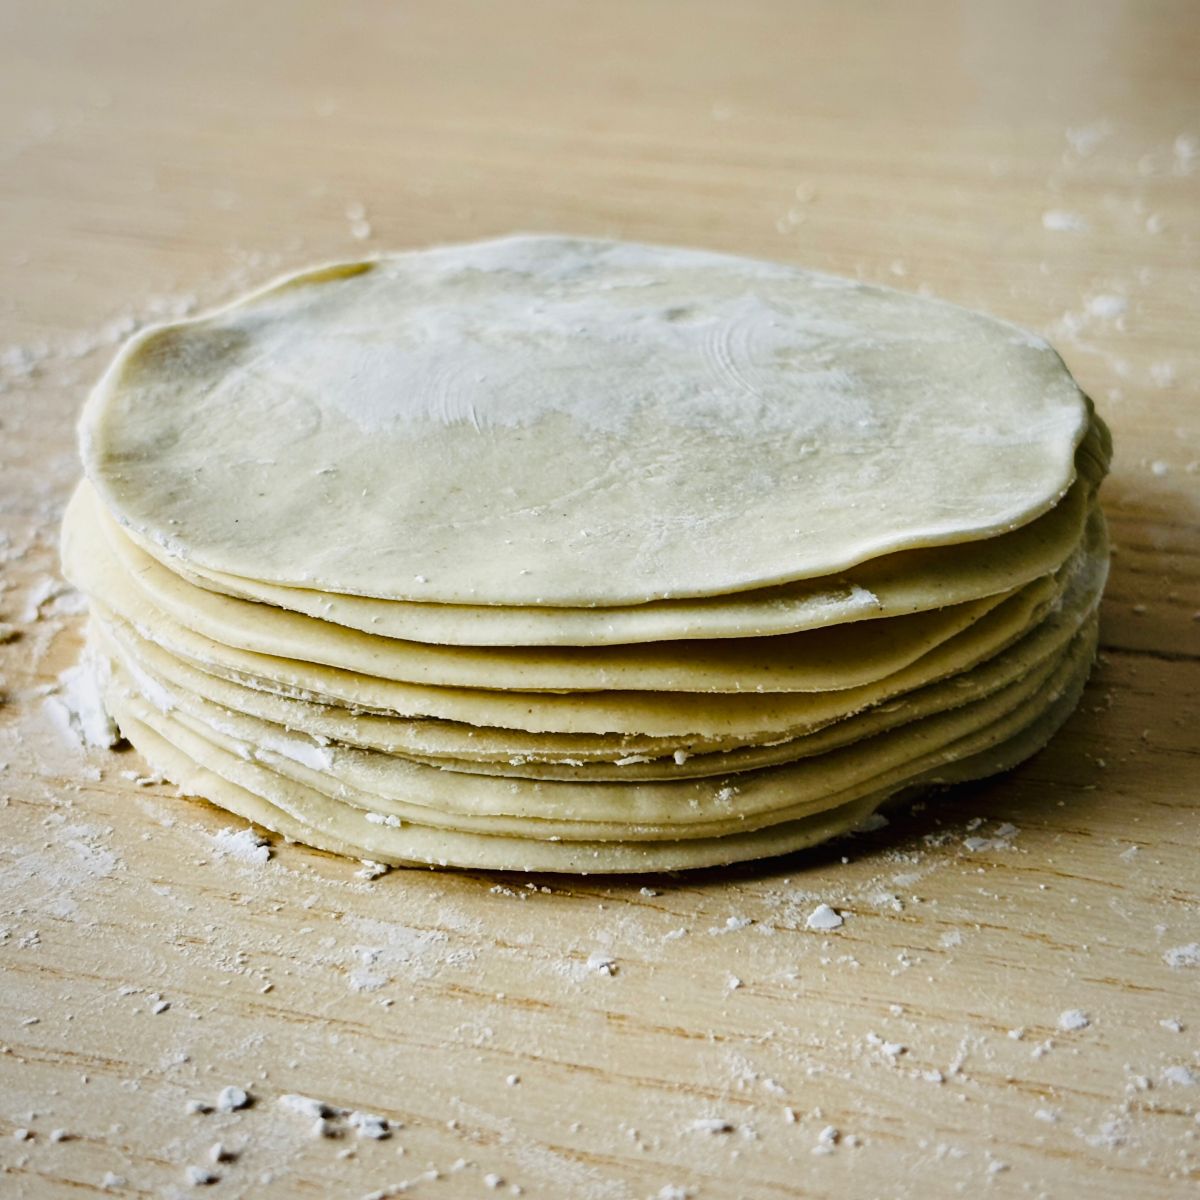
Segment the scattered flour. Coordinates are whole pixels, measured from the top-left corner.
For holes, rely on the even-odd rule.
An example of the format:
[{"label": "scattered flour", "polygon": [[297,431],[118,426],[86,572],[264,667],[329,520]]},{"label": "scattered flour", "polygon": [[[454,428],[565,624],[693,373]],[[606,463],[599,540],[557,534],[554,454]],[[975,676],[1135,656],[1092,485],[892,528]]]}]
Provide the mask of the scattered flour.
[{"label": "scattered flour", "polygon": [[1167,965],[1173,968],[1187,968],[1200,966],[1200,943],[1192,943],[1171,948],[1164,952],[1163,958]]},{"label": "scattered flour", "polygon": [[1090,225],[1083,217],[1078,214],[1062,210],[1047,210],[1042,215],[1042,224],[1045,229],[1056,232],[1086,232],[1090,229]]},{"label": "scattered flour", "polygon": [[1088,299],[1086,307],[1089,314],[1102,319],[1113,320],[1127,312],[1128,302],[1124,297],[1114,294],[1098,294]]},{"label": "scattered flour", "polygon": [[1192,1069],[1185,1065],[1173,1065],[1166,1068],[1163,1072],[1163,1079],[1168,1085],[1189,1087],[1196,1086],[1200,1078]]},{"label": "scattered flour", "polygon": [[60,674],[55,693],[45,699],[43,707],[58,729],[70,740],[83,749],[98,748],[109,749],[120,741],[119,731],[105,709],[102,701],[103,666],[86,653],[80,661]]},{"label": "scattered flour", "polygon": [[831,931],[841,927],[844,923],[843,917],[826,903],[821,903],[810,913],[806,920],[806,929],[817,931]]},{"label": "scattered flour", "polygon": [[217,1110],[224,1113],[230,1113],[248,1107],[252,1102],[252,1097],[244,1090],[235,1086],[225,1086],[218,1095],[216,1102]]},{"label": "scattered flour", "polygon": [[688,1132],[715,1135],[733,1133],[735,1126],[730,1122],[722,1118],[698,1118],[690,1122],[686,1128]]},{"label": "scattered flour", "polygon": [[222,859],[234,859],[245,863],[264,864],[271,858],[272,851],[266,838],[258,834],[250,827],[239,829],[232,827],[227,827],[212,835],[214,852]]}]

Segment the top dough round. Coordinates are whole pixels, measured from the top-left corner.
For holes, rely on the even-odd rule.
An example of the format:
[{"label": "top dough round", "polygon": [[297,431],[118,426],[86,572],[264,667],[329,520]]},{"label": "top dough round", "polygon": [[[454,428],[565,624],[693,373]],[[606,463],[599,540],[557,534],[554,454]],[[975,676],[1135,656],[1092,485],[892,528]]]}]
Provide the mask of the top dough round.
[{"label": "top dough round", "polygon": [[1074,478],[1073,454],[1088,425],[1089,404],[1051,348],[1012,325],[947,304],[783,266],[691,250],[559,237],[522,236],[411,253],[302,273],[204,318],[147,330],[129,342],[89,400],[80,426],[85,469],[116,519],[201,568],[272,582],[377,598],[472,604],[591,606],[724,594],[835,572],[890,551],[982,538],[1022,525],[1055,504]]}]

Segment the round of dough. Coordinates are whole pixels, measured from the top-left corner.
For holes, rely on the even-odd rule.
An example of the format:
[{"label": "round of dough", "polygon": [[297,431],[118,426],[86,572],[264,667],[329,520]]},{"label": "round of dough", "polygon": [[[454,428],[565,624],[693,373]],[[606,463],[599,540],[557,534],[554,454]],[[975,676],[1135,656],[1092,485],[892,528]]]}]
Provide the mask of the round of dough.
[{"label": "round of dough", "polygon": [[87,403],[80,430],[85,469],[107,509],[131,531],[204,570],[295,587],[386,599],[475,605],[606,606],[725,594],[829,575],[885,553],[977,539],[1017,528],[1054,506],[1075,477],[1074,454],[1089,425],[1090,406],[1051,347],[1011,325],[948,304],[787,267],[691,250],[525,235],[308,271],[205,318],[147,330],[130,342]]}]

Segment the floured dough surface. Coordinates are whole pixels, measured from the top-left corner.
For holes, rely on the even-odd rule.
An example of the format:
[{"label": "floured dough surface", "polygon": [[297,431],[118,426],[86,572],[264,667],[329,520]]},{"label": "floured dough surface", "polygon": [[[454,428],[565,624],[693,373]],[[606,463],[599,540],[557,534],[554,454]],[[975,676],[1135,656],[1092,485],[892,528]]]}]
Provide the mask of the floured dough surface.
[{"label": "floured dough surface", "polygon": [[[133,607],[141,596],[184,626],[231,646],[360,672],[402,682],[496,690],[559,691],[616,689],[703,692],[835,690],[861,685],[900,670],[980,619],[1015,593],[1001,593],[943,609],[914,613],[892,620],[765,638],[604,647],[448,647],[377,637],[317,619],[195,588],[119,536],[107,542],[84,508],[73,504],[67,519],[67,564],[82,556],[92,560],[96,574],[106,576],[110,590],[97,590],[99,597],[115,607]],[[1019,590],[1034,604],[1048,598],[1054,588],[1047,576]],[[82,577],[88,566],[74,567]]]},{"label": "floured dough surface", "polygon": [[[1078,543],[1093,485],[1081,477],[1052,511],[1009,533],[960,545],[905,551],[868,562],[835,577],[803,581],[731,595],[598,608],[475,606],[390,601],[283,586],[198,569],[171,557],[151,539],[134,539],[137,547],[191,583],[223,595],[253,600],[381,637],[463,646],[628,645],[662,641],[773,636],[867,620],[878,620],[964,603],[1023,585],[1058,568]],[[91,505],[104,524],[113,524],[92,500]]]},{"label": "floured dough surface", "polygon": [[951,743],[917,754],[900,768],[849,784],[842,793],[777,813],[777,821],[722,833],[662,839],[615,836],[606,840],[528,837],[502,827],[491,833],[436,827],[395,817],[387,802],[373,796],[371,808],[337,798],[242,754],[231,742],[205,735],[200,726],[162,712],[118,684],[110,688],[108,702],[113,713],[150,762],[184,788],[283,835],[339,853],[387,863],[419,863],[505,869],[577,872],[634,872],[681,869],[736,862],[801,849],[850,830],[884,802],[927,786],[973,779],[1007,769],[1039,749],[1073,710],[1086,679],[1093,647],[1085,646],[1028,710],[1016,710]]},{"label": "floured dough surface", "polygon": [[1088,427],[1089,405],[1048,345],[1003,322],[946,304],[782,266],[688,250],[559,237],[512,237],[313,271],[283,282],[214,315],[144,333],[133,339],[89,400],[81,426],[85,470],[113,518],[196,568],[292,587],[431,604],[594,607],[723,594],[829,575],[888,552],[972,540],[1017,528],[1050,509],[1074,481],[1074,454]]},{"label": "floured dough surface", "polygon": [[979,313],[797,269],[687,250],[560,237],[513,237],[307,271],[200,319],[146,331],[130,341],[87,403],[80,430],[86,476],[63,518],[63,570],[88,597],[106,705],[126,736],[173,781],[292,839],[381,862],[574,871],[647,871],[726,863],[798,849],[852,828],[882,804],[932,786],[1001,771],[1037,750],[1075,705],[1093,657],[1109,546],[1096,494],[1112,454],[1107,428],[1041,339]]}]

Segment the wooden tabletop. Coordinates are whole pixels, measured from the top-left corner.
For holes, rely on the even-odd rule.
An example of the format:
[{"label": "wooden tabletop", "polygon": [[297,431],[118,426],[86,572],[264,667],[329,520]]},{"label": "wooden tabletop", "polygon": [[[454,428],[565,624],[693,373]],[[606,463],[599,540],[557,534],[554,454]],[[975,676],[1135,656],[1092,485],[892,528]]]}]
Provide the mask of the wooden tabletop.
[{"label": "wooden tabletop", "polygon": [[[0,1195],[270,1196],[728,1197],[1191,1196],[1200,1173],[1200,869],[1197,865],[1200,658],[1200,23],[1192,0],[1087,0],[889,4],[693,0],[128,3],[17,0],[0,8],[0,626]],[[412,870],[366,879],[359,865],[277,842],[258,849],[229,816],[140,777],[135,753],[83,751],[54,692],[79,648],[79,599],[56,582],[56,525],[76,471],[72,423],[85,392],[121,339],[142,322],[196,310],[302,263],[504,232],[545,229],[674,242],[765,256],[936,294],[1012,319],[1049,335],[1114,428],[1118,453],[1104,495],[1117,546],[1097,669],[1080,710],[1050,747],[1014,774],[895,813],[888,828],[784,860],[669,879],[538,878]],[[392,1136],[361,1138],[341,1109],[381,1114]],[[833,932],[805,927],[819,902],[845,918]],[[328,1105],[323,1130],[287,1093]],[[248,1092],[248,1106],[221,1112],[227,1087]]]}]

